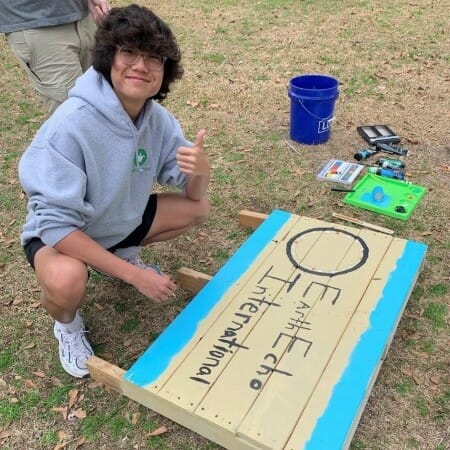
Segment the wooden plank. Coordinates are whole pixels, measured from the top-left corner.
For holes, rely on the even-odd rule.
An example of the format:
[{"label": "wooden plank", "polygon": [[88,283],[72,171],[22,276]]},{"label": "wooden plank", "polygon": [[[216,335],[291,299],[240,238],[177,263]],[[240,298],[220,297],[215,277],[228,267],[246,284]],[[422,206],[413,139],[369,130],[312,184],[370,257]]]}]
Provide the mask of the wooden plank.
[{"label": "wooden plank", "polygon": [[126,371],[102,359],[95,356],[91,356],[87,361],[87,365],[90,375],[93,379],[106,385],[107,387],[120,393],[122,393],[122,379]]},{"label": "wooden plank", "polygon": [[238,215],[238,220],[241,226],[248,228],[256,229],[263,221],[267,219],[268,216],[265,214],[251,211],[247,210],[241,210]]},{"label": "wooden plank", "polygon": [[206,421],[202,418],[174,404],[170,401],[160,397],[158,393],[147,391],[143,393],[143,389],[124,378],[122,382],[123,393],[129,398],[188,428],[197,432],[208,439],[220,445],[229,450],[260,450],[260,448],[242,440],[233,433],[223,429],[215,424]]},{"label": "wooden plank", "polygon": [[189,268],[180,268],[177,272],[177,282],[179,286],[194,293],[196,293],[200,291],[212,277],[203,273],[194,270]]},{"label": "wooden plank", "polygon": [[357,224],[372,230],[392,235],[395,232],[391,229],[390,229],[374,224],[364,221],[360,220],[360,219],[347,216],[339,213],[333,212],[332,215],[334,217],[352,223]]}]

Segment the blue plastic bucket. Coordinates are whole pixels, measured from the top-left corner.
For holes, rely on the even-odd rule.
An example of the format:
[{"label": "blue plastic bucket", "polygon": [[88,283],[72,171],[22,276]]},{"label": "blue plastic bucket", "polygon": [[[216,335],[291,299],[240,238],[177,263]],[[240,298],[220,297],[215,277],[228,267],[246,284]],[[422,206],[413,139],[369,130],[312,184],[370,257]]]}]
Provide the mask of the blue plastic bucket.
[{"label": "blue plastic bucket", "polygon": [[288,94],[291,100],[290,133],[290,138],[302,144],[313,145],[325,143],[329,138],[331,129],[331,124],[334,118],[334,109],[335,101],[339,94],[338,88],[339,82],[334,78],[326,75],[312,74],[298,75],[290,80]]}]

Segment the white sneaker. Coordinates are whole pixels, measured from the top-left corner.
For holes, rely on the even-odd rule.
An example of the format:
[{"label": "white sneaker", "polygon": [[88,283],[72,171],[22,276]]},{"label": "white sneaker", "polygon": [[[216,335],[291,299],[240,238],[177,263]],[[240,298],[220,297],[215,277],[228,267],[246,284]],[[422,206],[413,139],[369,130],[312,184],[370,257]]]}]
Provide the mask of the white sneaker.
[{"label": "white sneaker", "polygon": [[80,330],[70,333],[62,329],[62,328],[59,324],[55,323],[54,328],[54,334],[59,343],[59,355],[61,364],[65,371],[74,377],[82,378],[90,374],[89,373],[86,363],[88,358],[94,355],[94,353],[85,335],[86,331],[83,323]]},{"label": "white sneaker", "polygon": [[[143,269],[152,269],[158,273],[158,275],[162,273],[159,267],[155,264],[147,265],[140,257],[141,246],[131,246],[131,247],[121,248],[116,249],[113,253],[125,261]],[[97,269],[92,267],[94,271],[106,277],[110,278],[110,276]]]},{"label": "white sneaker", "polygon": [[136,266],[144,269],[148,269],[150,267],[144,263],[140,257],[140,253],[141,247],[137,246],[131,246],[133,247],[121,248],[114,251],[114,254],[124,260]]},{"label": "white sneaker", "polygon": [[151,269],[161,275],[161,270],[156,264],[152,264],[148,265],[142,261],[139,255],[141,247],[137,246],[125,248],[120,248],[115,251],[114,254],[124,260],[140,268],[147,269]]}]

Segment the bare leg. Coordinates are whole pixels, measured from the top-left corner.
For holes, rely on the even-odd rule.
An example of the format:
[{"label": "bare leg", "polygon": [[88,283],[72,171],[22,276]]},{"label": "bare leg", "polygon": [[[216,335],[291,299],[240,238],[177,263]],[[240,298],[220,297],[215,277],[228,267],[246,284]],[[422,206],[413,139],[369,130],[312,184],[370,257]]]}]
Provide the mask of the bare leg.
[{"label": "bare leg", "polygon": [[73,320],[77,311],[85,300],[86,285],[88,278],[87,266],[82,262],[78,260],[59,253],[55,249],[45,246],[36,253],[34,262],[37,278],[42,290],[40,299],[43,306],[54,319],[60,322],[67,323]]},{"label": "bare leg", "polygon": [[153,242],[158,242],[172,239],[184,233],[194,226],[203,222],[208,216],[210,207],[208,199],[205,197],[198,201],[189,200],[183,195],[175,193],[166,193],[162,194],[158,194],[158,199],[156,215],[148,234],[143,240],[142,245],[148,245]]}]

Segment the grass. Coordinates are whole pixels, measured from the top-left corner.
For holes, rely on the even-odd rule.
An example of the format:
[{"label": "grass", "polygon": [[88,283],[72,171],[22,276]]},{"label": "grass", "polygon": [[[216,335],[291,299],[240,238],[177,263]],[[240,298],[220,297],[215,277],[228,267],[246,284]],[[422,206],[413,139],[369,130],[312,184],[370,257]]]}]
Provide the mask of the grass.
[{"label": "grass", "polygon": [[[213,168],[210,192],[213,208],[210,220],[200,229],[174,241],[150,248],[143,255],[171,274],[184,265],[213,275],[244,241],[249,232],[237,226],[237,211],[247,209],[267,213],[277,208],[329,221],[333,210],[393,229],[397,236],[428,244],[427,257],[352,441],[351,450],[448,450],[450,439],[450,384],[448,360],[449,312],[449,187],[450,133],[442,118],[448,110],[448,15],[445,1],[283,0],[170,1],[158,3],[143,0],[171,24],[183,51],[185,77],[174,87],[165,104],[179,119],[188,138],[193,138],[200,127],[207,128],[206,146]],[[217,450],[221,447],[144,407],[87,380],[73,380],[60,367],[49,318],[37,305],[39,293],[34,275],[26,263],[18,239],[27,208],[17,177],[17,162],[47,114],[3,39],[0,43],[1,68],[0,83],[0,292],[0,449],[55,449],[64,433],[72,449],[81,437],[87,441],[79,448],[96,450],[135,449]],[[426,187],[428,192],[408,222],[403,222],[344,205],[315,175],[319,166],[331,158],[352,160],[354,153],[365,146],[356,133],[356,126],[384,122],[397,132],[411,152],[406,162],[410,180]],[[188,303],[191,294],[181,291],[173,303],[161,309],[125,285],[92,272],[88,286],[88,301],[84,309],[96,353],[126,370]],[[307,147],[289,141],[289,101],[287,90],[289,79],[300,73],[328,73],[341,81],[330,141],[318,147]],[[79,391],[79,406],[86,414],[85,419],[66,420],[56,409],[67,406],[72,389]],[[156,437],[147,434],[163,425],[169,432]],[[122,0],[113,0],[113,5],[128,4]]]}]

